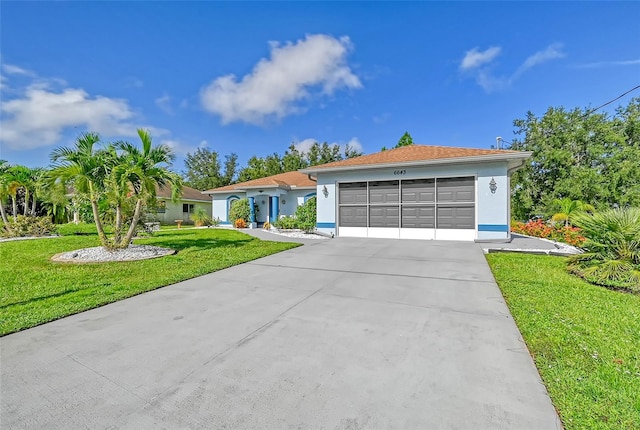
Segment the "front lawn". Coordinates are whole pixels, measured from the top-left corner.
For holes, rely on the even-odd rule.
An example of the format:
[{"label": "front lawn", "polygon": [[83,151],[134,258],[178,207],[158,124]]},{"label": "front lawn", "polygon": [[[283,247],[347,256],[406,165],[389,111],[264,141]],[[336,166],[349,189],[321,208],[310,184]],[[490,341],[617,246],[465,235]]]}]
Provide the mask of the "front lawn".
[{"label": "front lawn", "polygon": [[566,429],[640,429],[640,296],[613,291],[592,285],[567,273],[565,259],[561,257],[500,253],[487,256],[495,277],[533,357],[539,371]]},{"label": "front lawn", "polygon": [[178,254],[149,260],[95,264],[84,264],[54,263],[49,258],[55,254],[81,248],[98,246],[97,236],[74,236],[0,243],[2,262],[0,266],[0,335],[11,333],[181,281],[239,264],[298,246],[300,244],[263,241],[233,230],[213,229],[162,230],[149,238],[136,240],[136,244],[147,244],[176,249]]}]

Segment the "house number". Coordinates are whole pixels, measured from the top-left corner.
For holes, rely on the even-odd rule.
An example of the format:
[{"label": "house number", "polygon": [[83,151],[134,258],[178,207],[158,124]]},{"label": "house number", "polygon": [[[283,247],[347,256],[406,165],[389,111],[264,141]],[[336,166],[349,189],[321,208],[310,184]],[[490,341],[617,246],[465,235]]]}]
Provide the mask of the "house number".
[{"label": "house number", "polygon": [[406,170],[404,169],[400,170],[396,170],[394,171],[394,175],[404,175],[406,174]]}]

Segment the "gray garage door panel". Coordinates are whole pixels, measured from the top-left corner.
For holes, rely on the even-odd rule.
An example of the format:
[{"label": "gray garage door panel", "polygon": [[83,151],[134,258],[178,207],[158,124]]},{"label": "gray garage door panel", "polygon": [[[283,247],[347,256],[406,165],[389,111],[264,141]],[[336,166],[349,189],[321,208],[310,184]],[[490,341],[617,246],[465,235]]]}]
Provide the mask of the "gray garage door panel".
[{"label": "gray garage door panel", "polygon": [[367,186],[366,182],[359,182],[357,183],[353,183],[339,184],[339,204],[367,204]]},{"label": "gray garage door panel", "polygon": [[339,208],[339,226],[348,227],[367,227],[367,206],[343,206]]},{"label": "gray garage door panel", "polygon": [[437,229],[475,229],[475,207],[471,204],[466,206],[439,206],[437,209]]},{"label": "gray garage door panel", "polygon": [[369,206],[369,227],[392,227],[399,228],[399,208],[396,204],[396,206]]},{"label": "gray garage door panel", "polygon": [[376,204],[399,203],[399,181],[395,181],[381,181],[369,182],[369,204]]},{"label": "gray garage door panel", "polygon": [[435,179],[426,179],[424,180],[411,180],[402,182],[402,203],[433,203],[435,200]]},{"label": "gray garage door panel", "polygon": [[402,206],[402,228],[435,228],[435,208],[432,204],[431,206]]},{"label": "gray garage door panel", "polygon": [[462,178],[445,178],[437,180],[437,199],[439,203],[454,202],[474,202],[475,192],[475,179],[472,177],[466,177]]}]

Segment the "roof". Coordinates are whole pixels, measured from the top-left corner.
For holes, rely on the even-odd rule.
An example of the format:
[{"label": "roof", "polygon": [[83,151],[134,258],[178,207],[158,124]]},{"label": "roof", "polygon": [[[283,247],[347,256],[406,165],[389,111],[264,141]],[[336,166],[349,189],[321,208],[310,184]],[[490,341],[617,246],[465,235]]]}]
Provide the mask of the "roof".
[{"label": "roof", "polygon": [[[178,198],[186,200],[191,200],[210,201],[210,198],[205,195],[200,191],[196,189],[187,186],[183,186],[181,196]],[[156,197],[171,199],[171,187],[156,187]]]},{"label": "roof", "polygon": [[411,145],[348,159],[301,169],[302,173],[314,173],[337,170],[347,170],[398,165],[408,165],[456,163],[479,161],[518,159],[522,160],[530,157],[531,153],[527,152],[507,150],[481,149],[426,145]]},{"label": "roof", "polygon": [[238,191],[243,191],[248,189],[265,188],[281,188],[285,189],[300,188],[316,188],[316,182],[309,179],[308,175],[297,171],[293,171],[275,175],[220,187],[202,192],[207,194],[220,193]]}]

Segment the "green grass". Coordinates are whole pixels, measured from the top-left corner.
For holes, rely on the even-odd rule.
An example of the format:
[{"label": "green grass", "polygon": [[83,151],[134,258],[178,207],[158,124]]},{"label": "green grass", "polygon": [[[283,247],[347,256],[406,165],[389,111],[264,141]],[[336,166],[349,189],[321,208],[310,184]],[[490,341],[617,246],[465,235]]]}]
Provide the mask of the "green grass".
[{"label": "green grass", "polygon": [[99,245],[97,236],[69,236],[57,238],[6,242],[0,244],[1,263],[0,268],[0,335],[11,333],[181,281],[242,263],[298,246],[299,244],[263,241],[233,230],[213,229],[164,230],[147,239],[135,240],[139,244],[147,244],[176,249],[178,254],[149,260],[94,264],[54,263],[50,259],[54,254]]},{"label": "green grass", "polygon": [[565,259],[561,257],[513,254],[489,254],[487,258],[508,305],[527,344],[543,380],[567,430],[576,429],[640,429],[640,296],[610,290],[592,285],[567,273]]}]

